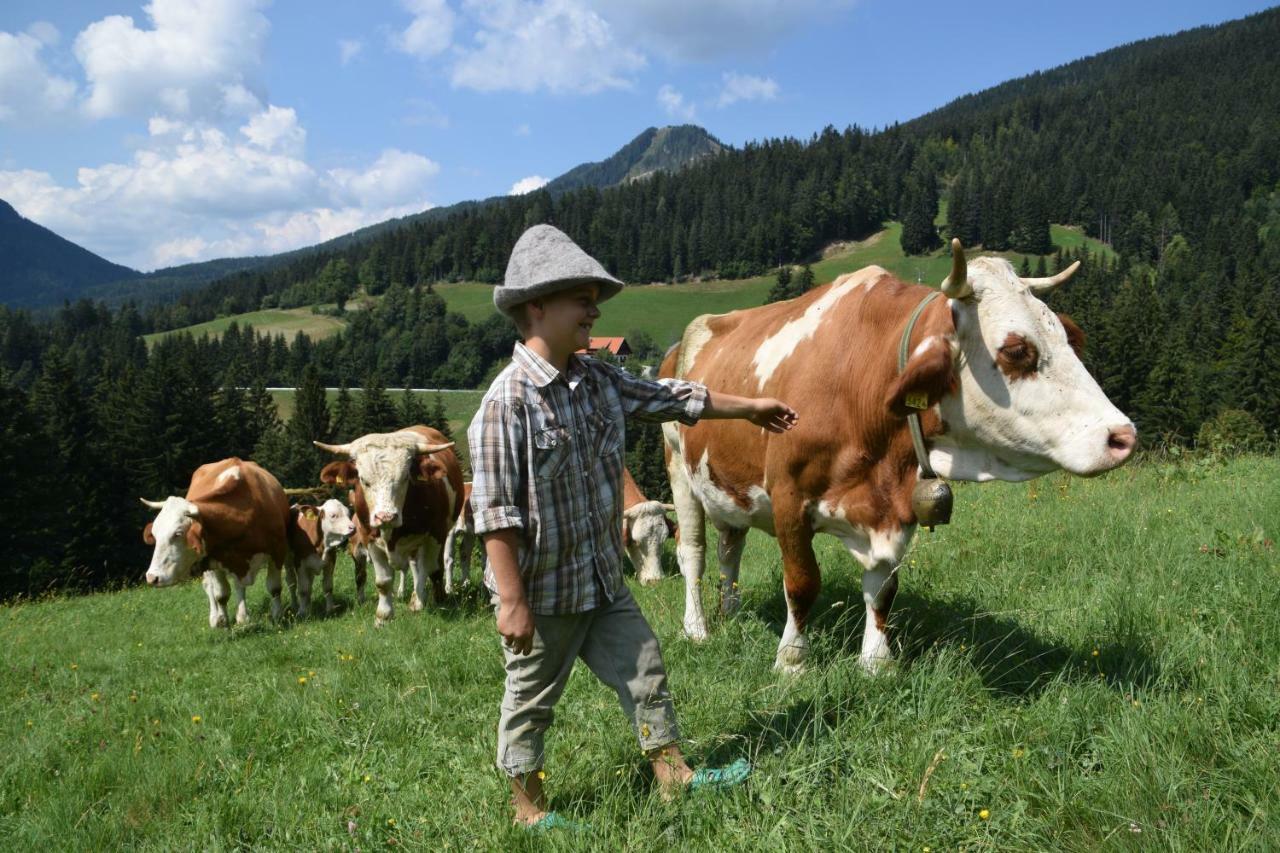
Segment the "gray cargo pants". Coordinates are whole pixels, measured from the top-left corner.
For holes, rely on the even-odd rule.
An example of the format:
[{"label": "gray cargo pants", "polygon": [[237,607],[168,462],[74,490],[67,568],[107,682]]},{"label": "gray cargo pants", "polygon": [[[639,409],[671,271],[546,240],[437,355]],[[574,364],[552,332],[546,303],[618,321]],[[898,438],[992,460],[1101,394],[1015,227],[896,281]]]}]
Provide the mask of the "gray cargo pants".
[{"label": "gray cargo pants", "polygon": [[564,689],[577,658],[581,658],[598,679],[616,691],[625,714],[631,719],[641,749],[645,752],[676,742],[679,735],[659,643],[627,587],[623,584],[612,602],[586,613],[554,616],[534,614],[535,630],[531,655],[521,656],[504,649],[507,676],[498,729],[497,767],[510,777],[539,771],[544,761],[543,735],[553,720],[553,710]]}]

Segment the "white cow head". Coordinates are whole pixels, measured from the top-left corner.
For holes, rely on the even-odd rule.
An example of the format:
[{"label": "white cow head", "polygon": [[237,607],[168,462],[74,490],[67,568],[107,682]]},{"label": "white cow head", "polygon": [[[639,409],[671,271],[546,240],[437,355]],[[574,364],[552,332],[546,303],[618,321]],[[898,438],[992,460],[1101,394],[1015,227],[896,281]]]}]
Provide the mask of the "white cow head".
[{"label": "white cow head", "polygon": [[1076,349],[1083,345],[1083,333],[1068,320],[1055,315],[1039,298],[1075,274],[1079,261],[1050,278],[1020,278],[1005,259],[982,257],[967,264],[958,240],[953,243],[953,270],[943,284],[954,324],[954,335],[934,335],[917,346],[891,394],[891,404],[900,408],[911,386],[928,388],[929,404],[937,404],[945,426],[944,434],[930,438],[929,463],[944,477],[965,480],[1025,480],[1060,468],[1077,475],[1092,476],[1119,466],[1130,456],[1137,439],[1133,423],[1112,404],[1081,362]]},{"label": "white cow head", "polygon": [[647,584],[658,583],[662,577],[661,559],[663,543],[674,534],[674,525],[666,516],[667,511],[674,508],[656,501],[646,501],[627,508],[623,514],[623,538],[626,549],[641,582]]},{"label": "white cow head", "polygon": [[349,458],[354,465],[369,511],[370,522],[376,527],[397,528],[403,523],[402,510],[410,481],[428,481],[444,477],[446,472],[442,464],[431,458],[431,454],[450,448],[454,443],[433,444],[417,433],[408,430],[391,433],[369,434],[343,445],[331,445],[314,441],[317,447]]},{"label": "white cow head", "polygon": [[166,587],[187,579],[194,568],[205,555],[199,509],[196,504],[176,496],[171,496],[162,501],[149,501],[142,498],[142,503],[150,508],[159,510],[158,517],[144,528],[143,540],[154,547],[151,563],[145,575],[146,582],[153,587]]},{"label": "white cow head", "polygon": [[336,499],[330,498],[319,507],[319,511],[325,551],[335,550],[344,546],[349,538],[355,531],[355,525],[348,509],[345,505]]}]

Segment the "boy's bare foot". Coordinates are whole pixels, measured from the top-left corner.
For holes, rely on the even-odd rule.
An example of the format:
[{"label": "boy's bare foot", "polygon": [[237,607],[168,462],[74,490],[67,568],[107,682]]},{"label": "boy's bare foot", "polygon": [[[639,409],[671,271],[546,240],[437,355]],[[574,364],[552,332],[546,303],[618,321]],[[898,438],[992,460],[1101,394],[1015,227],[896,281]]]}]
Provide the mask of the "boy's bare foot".
[{"label": "boy's bare foot", "polygon": [[648,755],[660,793],[664,800],[669,801],[686,788],[693,779],[694,772],[688,765],[678,745],[673,743],[652,751]]},{"label": "boy's bare foot", "polygon": [[512,802],[515,811],[514,821],[517,825],[530,826],[545,818],[548,813],[542,785],[542,771],[535,772],[511,778]]}]

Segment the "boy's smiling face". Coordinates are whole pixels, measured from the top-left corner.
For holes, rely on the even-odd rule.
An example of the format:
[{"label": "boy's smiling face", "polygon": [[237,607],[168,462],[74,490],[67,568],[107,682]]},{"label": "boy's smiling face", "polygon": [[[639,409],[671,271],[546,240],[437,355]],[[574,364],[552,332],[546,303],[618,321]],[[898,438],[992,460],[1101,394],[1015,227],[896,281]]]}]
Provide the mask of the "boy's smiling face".
[{"label": "boy's smiling face", "polygon": [[541,337],[552,350],[566,354],[588,347],[591,329],[600,314],[597,304],[599,286],[594,283],[583,283],[530,302],[527,308],[528,337]]}]

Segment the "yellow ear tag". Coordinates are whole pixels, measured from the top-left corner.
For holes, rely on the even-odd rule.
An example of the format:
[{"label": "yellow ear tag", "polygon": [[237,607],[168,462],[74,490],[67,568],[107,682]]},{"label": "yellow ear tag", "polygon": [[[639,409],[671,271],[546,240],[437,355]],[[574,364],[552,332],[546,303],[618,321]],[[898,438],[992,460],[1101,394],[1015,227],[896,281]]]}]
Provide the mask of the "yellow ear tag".
[{"label": "yellow ear tag", "polygon": [[923,410],[929,408],[927,392],[911,392],[906,395],[905,400],[906,405],[910,408]]},{"label": "yellow ear tag", "polygon": [[337,476],[335,481],[337,485],[341,485],[345,483],[345,479],[341,476]]}]

